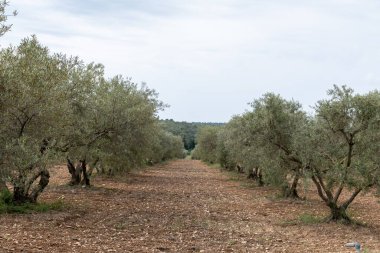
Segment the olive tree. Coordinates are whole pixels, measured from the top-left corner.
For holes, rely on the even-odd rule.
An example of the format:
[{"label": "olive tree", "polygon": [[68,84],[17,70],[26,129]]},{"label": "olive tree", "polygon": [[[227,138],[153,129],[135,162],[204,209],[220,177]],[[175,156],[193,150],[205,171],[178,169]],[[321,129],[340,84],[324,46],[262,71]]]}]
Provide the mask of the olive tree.
[{"label": "olive tree", "polygon": [[[225,126],[221,128],[218,134],[217,145],[217,160],[221,167],[228,170],[233,170],[237,168],[238,164],[238,160],[234,155],[234,149],[231,149],[231,146],[229,142],[228,144],[228,140],[230,140],[232,124],[231,125],[232,120],[231,119]],[[237,115],[234,119],[238,119]]]},{"label": "olive tree", "polygon": [[67,165],[71,178],[70,185],[76,185],[82,183],[86,185],[90,185],[90,176],[92,171],[87,171],[87,163],[91,162],[91,169],[95,166],[98,160],[95,158],[94,147],[99,139],[104,137],[108,133],[103,125],[98,124],[97,120],[99,116],[97,112],[102,109],[96,107],[98,101],[97,90],[106,82],[104,78],[104,65],[91,63],[87,65],[75,58],[76,63],[70,70],[69,80],[65,88],[67,93],[69,108],[68,114],[70,119],[62,130],[62,135],[64,136],[58,150],[66,153]]},{"label": "olive tree", "polygon": [[[298,197],[297,186],[301,178],[310,179],[316,185],[318,194],[330,209],[331,214],[328,220],[342,220],[350,223],[350,218],[347,214],[347,208],[361,192],[365,192],[376,186],[380,188],[380,93],[376,90],[363,95],[354,94],[351,88],[334,86],[334,88],[328,91],[329,98],[318,102],[315,108],[315,115],[307,116],[299,103],[286,100],[277,95],[270,93],[266,94],[252,103],[252,110],[232,119],[219,134],[219,139],[218,143],[220,152],[219,161],[227,167],[241,165],[247,168],[258,167],[265,183],[284,186],[285,196]],[[210,145],[211,141],[205,141]]]},{"label": "olive tree", "polygon": [[182,137],[178,135],[175,135],[162,129],[161,126],[157,126],[157,130],[155,131],[156,137],[152,144],[152,153],[150,157],[149,162],[151,164],[160,163],[158,162],[179,158],[184,158],[186,154],[186,150],[184,148],[184,143]]},{"label": "olive tree", "polygon": [[[68,169],[72,176],[70,183],[74,185],[81,183],[89,186],[92,170],[96,167],[99,173],[106,173],[111,174],[126,171],[132,168],[144,165],[149,159],[156,134],[157,119],[156,112],[165,106],[157,98],[157,93],[144,85],[140,86],[119,75],[107,81],[103,76],[103,67],[98,65],[90,65],[75,79],[80,88],[81,96],[73,94],[71,101],[74,122],[76,122],[74,129],[68,131],[67,142],[64,146],[67,150]],[[86,170],[89,162],[90,169]],[[74,161],[78,161],[76,167]]]},{"label": "olive tree", "polygon": [[[110,94],[111,102],[111,114],[108,119],[105,119],[104,123],[113,122],[111,134],[109,139],[104,139],[99,149],[103,169],[107,169],[108,173],[120,172],[127,171],[132,168],[143,166],[147,163],[152,152],[152,145],[157,135],[156,129],[158,124],[157,111],[163,108],[163,103],[158,100],[158,94],[144,85],[139,87],[135,84],[128,82],[122,82],[115,78],[112,85],[115,85],[113,93]],[[117,155],[118,159],[115,159]]]},{"label": "olive tree", "polygon": [[253,128],[255,145],[256,149],[261,149],[262,158],[260,162],[265,169],[268,180],[281,184],[284,189],[284,193],[286,197],[298,197],[297,186],[299,181],[303,174],[303,170],[304,166],[297,147],[296,141],[303,132],[302,130],[307,122],[307,118],[305,113],[298,102],[285,100],[278,95],[271,93],[267,93],[261,98],[256,100],[251,104],[253,109],[252,113],[253,115],[251,124]]},{"label": "olive tree", "polygon": [[13,202],[36,202],[38,196],[49,182],[49,174],[47,166],[52,157],[52,149],[61,137],[61,127],[65,124],[68,108],[66,92],[64,88],[68,78],[67,61],[60,55],[51,55],[46,47],[41,46],[34,36],[23,40],[18,47],[10,47],[0,51],[0,145],[0,165],[2,188],[6,187],[4,182],[9,181],[13,186]]},{"label": "olive tree", "polygon": [[118,76],[108,79],[104,78],[104,67],[99,64],[85,64],[76,57],[68,57],[62,54],[51,54],[47,48],[40,45],[35,36],[22,41],[18,47],[10,47],[0,51],[0,189],[8,189],[7,182],[12,184],[14,203],[36,202],[38,196],[49,183],[48,165],[65,155],[71,178],[70,184],[79,184],[90,185],[90,176],[95,167],[99,173],[112,174],[127,171],[132,168],[146,165],[155,156],[158,141],[163,151],[156,162],[183,154],[183,143],[179,138],[161,131],[157,113],[166,106],[158,99],[158,94],[144,84],[140,85],[133,83],[131,79]]},{"label": "olive tree", "polygon": [[236,116],[231,119],[220,134],[219,137],[221,140],[219,145],[223,148],[220,154],[220,164],[224,164],[228,167],[236,167],[238,171],[247,173],[247,177],[256,181],[257,181],[259,185],[264,185],[262,169],[260,162],[262,158],[261,149],[255,139],[256,132],[255,131],[254,118],[255,114],[246,112],[241,116]]},{"label": "olive tree", "polygon": [[196,159],[200,159],[206,162],[212,163],[216,163],[217,162],[218,154],[218,132],[220,129],[220,127],[214,126],[204,126],[198,130],[198,132],[196,136],[196,141],[197,145],[193,151],[193,158]]},{"label": "olive tree", "polygon": [[[311,171],[311,177],[317,188],[320,197],[330,209],[331,213],[330,220],[337,220],[350,221],[350,217],[347,214],[347,209],[360,192],[367,190],[378,184],[380,175],[380,165],[379,161],[380,147],[380,93],[376,91],[362,95],[354,94],[353,90],[344,86],[342,87],[334,86],[334,88],[328,91],[329,99],[319,101],[315,107],[316,115],[313,126],[312,138],[309,143],[309,168]],[[341,194],[346,190],[347,195]]]}]

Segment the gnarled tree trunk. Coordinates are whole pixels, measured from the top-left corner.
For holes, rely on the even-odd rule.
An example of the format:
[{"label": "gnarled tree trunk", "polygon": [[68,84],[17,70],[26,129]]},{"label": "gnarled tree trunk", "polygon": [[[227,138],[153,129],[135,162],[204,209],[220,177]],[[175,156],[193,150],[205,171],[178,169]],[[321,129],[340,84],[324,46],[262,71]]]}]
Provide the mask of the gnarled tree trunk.
[{"label": "gnarled tree trunk", "polygon": [[69,172],[71,175],[71,179],[69,183],[71,185],[77,185],[81,184],[86,186],[90,186],[90,177],[92,172],[91,168],[88,172],[87,169],[87,165],[86,160],[80,160],[76,167],[74,165],[72,161],[68,158],[67,159],[67,165]]},{"label": "gnarled tree trunk", "polygon": [[84,160],[80,161],[80,163],[82,168],[83,178],[81,182],[82,185],[90,186],[90,182],[89,175],[87,171],[87,165],[85,160]]},{"label": "gnarled tree trunk", "polygon": [[251,170],[250,169],[247,177],[249,179],[255,180],[258,184],[259,186],[263,186],[264,184],[263,180],[262,179],[262,174],[261,169],[257,168],[255,168]]},{"label": "gnarled tree trunk", "polygon": [[331,202],[326,205],[330,208],[330,216],[328,217],[328,221],[342,221],[350,224],[351,220],[346,211],[347,211],[347,209],[344,205],[338,206],[337,203]]},{"label": "gnarled tree trunk", "polygon": [[81,180],[81,176],[82,170],[81,166],[79,166],[75,167],[72,161],[68,158],[67,159],[67,164],[68,170],[71,175],[71,179],[69,183],[71,185],[76,185],[80,184]]},{"label": "gnarled tree trunk", "polygon": [[330,221],[342,221],[350,224],[351,220],[347,213],[348,206],[351,204],[356,197],[362,190],[362,188],[357,188],[346,201],[339,205],[338,201],[343,189],[343,184],[334,192],[326,186],[324,182],[322,177],[317,173],[311,177],[317,188],[320,197],[326,204],[330,209],[330,215],[327,220]]},{"label": "gnarled tree trunk", "polygon": [[[45,167],[36,167],[31,170],[26,176],[21,173],[17,179],[13,183],[13,202],[17,204],[28,203],[36,203],[37,199],[39,195],[45,188],[49,182],[50,175],[48,171]],[[33,186],[33,183],[37,181],[39,177],[39,181],[37,185]]]},{"label": "gnarled tree trunk", "polygon": [[238,172],[240,173],[244,173],[244,168],[242,166],[238,165],[236,167]]},{"label": "gnarled tree trunk", "polygon": [[294,176],[294,177],[291,184],[284,189],[284,197],[289,198],[293,198],[297,199],[300,198],[298,194],[297,188],[300,177],[298,173]]}]

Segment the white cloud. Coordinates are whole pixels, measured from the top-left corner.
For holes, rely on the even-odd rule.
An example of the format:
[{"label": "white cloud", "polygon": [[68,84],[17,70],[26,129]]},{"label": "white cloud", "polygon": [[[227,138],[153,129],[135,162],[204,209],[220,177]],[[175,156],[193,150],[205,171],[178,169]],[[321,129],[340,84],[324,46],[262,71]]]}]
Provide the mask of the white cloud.
[{"label": "white cloud", "polygon": [[147,81],[149,86],[158,90],[165,102],[171,104],[171,108],[160,115],[180,120],[209,121],[226,121],[234,114],[242,113],[247,108],[247,103],[267,91],[277,92],[288,98],[299,100],[306,106],[311,105],[324,96],[326,90],[334,84],[346,84],[361,92],[380,87],[380,81],[375,74],[380,60],[380,33],[378,29],[380,4],[373,0],[296,1],[202,0],[185,1],[179,0],[136,0],[107,2],[98,0],[76,1],[40,0],[36,1],[12,0],[11,5],[19,10],[20,15],[11,20],[14,24],[13,31],[2,37],[0,42],[3,46],[11,42],[15,44],[22,38],[36,33],[41,42],[53,50],[79,56],[88,62],[93,61],[104,63],[108,75],[122,74],[133,77],[134,81]]}]

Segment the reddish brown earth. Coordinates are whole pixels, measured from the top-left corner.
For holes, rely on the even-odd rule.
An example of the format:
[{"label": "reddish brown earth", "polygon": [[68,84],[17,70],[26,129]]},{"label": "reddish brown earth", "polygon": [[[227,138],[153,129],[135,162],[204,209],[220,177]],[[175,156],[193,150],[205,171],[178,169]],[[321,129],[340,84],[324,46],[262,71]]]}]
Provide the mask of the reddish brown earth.
[{"label": "reddish brown earth", "polygon": [[30,214],[8,214],[0,216],[0,252],[356,252],[343,246],[346,242],[357,241],[363,244],[367,252],[380,252],[380,222],[379,201],[372,195],[360,195],[349,210],[355,219],[365,224],[361,226],[347,226],[342,224],[301,222],[300,217],[306,214],[320,216],[327,215],[328,211],[311,189],[306,192],[308,201],[281,200],[275,197],[276,193],[273,189],[256,187],[236,180],[236,176],[205,165],[198,161],[180,160],[156,166],[139,173],[129,175],[126,179],[111,179],[95,177],[91,188],[71,188],[65,184],[70,179],[65,167],[56,167],[52,169],[52,177],[48,189],[41,195],[40,202],[51,202],[61,198],[67,206],[64,210]]}]

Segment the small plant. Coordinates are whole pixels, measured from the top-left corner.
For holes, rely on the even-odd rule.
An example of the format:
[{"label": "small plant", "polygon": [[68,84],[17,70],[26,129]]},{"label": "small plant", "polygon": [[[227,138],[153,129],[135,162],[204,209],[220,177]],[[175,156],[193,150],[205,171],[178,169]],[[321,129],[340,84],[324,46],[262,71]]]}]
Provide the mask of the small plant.
[{"label": "small plant", "polygon": [[63,200],[59,200],[51,203],[30,203],[16,204],[12,202],[13,198],[12,193],[7,190],[5,190],[0,193],[0,214],[5,213],[18,213],[22,214],[36,212],[45,212],[53,210],[62,210],[64,206]]},{"label": "small plant", "polygon": [[118,222],[120,223],[115,224],[115,229],[118,230],[123,230],[127,227],[126,223],[122,222]]},{"label": "small plant", "polygon": [[301,223],[308,224],[315,224],[320,223],[324,220],[322,218],[309,214],[308,214],[304,213],[306,214],[301,214],[299,218],[299,220]]},{"label": "small plant", "polygon": [[325,219],[320,217],[315,216],[311,214],[303,213],[305,214],[301,214],[297,219],[286,220],[280,223],[281,226],[293,226],[303,224],[307,225],[311,225],[321,223],[325,221]]},{"label": "small plant", "polygon": [[230,240],[228,240],[227,243],[229,246],[232,246],[237,244],[237,241],[232,239]]},{"label": "small plant", "polygon": [[239,185],[241,185],[241,187],[250,189],[254,189],[258,186],[257,185],[251,182],[243,182]]},{"label": "small plant", "polygon": [[0,192],[0,204],[8,204],[12,203],[13,196],[11,192],[8,190],[4,190]]}]

